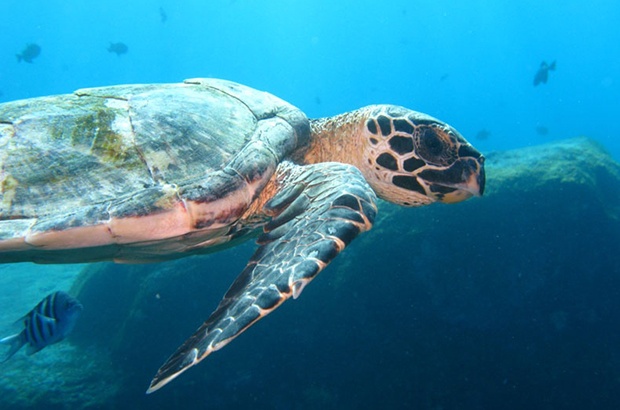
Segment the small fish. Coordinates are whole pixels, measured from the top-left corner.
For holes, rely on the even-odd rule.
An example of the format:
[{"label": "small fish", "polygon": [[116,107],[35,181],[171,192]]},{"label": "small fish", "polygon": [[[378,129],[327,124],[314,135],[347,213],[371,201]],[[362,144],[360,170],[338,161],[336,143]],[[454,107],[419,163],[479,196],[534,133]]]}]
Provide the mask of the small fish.
[{"label": "small fish", "polygon": [[160,21],[163,23],[165,23],[167,20],[168,19],[167,14],[163,8],[164,7],[160,7],[159,10],[160,17]]},{"label": "small fish", "polygon": [[548,128],[542,125],[540,125],[536,127],[536,130],[537,134],[543,136],[548,135],[549,130],[548,129]]},{"label": "small fish", "polygon": [[118,43],[110,43],[110,45],[107,49],[108,52],[115,53],[119,56],[122,54],[126,54],[128,51],[128,46],[125,44],[121,42],[116,42]]},{"label": "small fish", "polygon": [[491,132],[485,129],[481,129],[476,135],[476,138],[480,140],[487,140],[488,138],[491,134]]},{"label": "small fish", "polygon": [[554,60],[551,64],[547,64],[544,60],[540,66],[540,67],[535,76],[533,81],[533,85],[536,86],[541,83],[547,83],[549,70],[550,71],[555,71],[556,66],[556,62]]},{"label": "small fish", "polygon": [[72,330],[83,308],[79,301],[66,293],[61,291],[57,291],[49,295],[36,305],[31,311],[17,321],[23,323],[23,329],[20,333],[0,339],[0,344],[6,344],[10,345],[10,349],[3,361],[6,361],[25,345],[28,345],[27,350],[27,355],[32,355],[47,346],[58,342],[64,339]]},{"label": "small fish", "polygon": [[32,43],[28,43],[20,54],[16,54],[17,60],[19,62],[24,61],[28,63],[32,63],[34,58],[38,57],[41,51],[41,47],[39,45]]}]

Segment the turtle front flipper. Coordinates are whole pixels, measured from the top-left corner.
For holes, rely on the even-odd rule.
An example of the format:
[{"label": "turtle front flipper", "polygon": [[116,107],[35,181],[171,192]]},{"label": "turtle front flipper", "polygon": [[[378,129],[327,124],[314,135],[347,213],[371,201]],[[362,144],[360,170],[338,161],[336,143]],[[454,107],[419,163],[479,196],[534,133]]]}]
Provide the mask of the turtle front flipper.
[{"label": "turtle front flipper", "polygon": [[231,286],[217,308],[206,321],[161,367],[152,381],[147,393],[157,390],[190,367],[196,364],[214,351],[221,348],[257,321],[268,314],[292,296],[296,299],[308,283],[352,240],[360,233],[371,228],[376,212],[376,196],[359,171],[353,166],[337,163],[322,163],[313,165],[299,166],[284,161],[278,168],[276,182],[278,191],[264,206],[264,212],[273,217],[258,240],[259,247],[245,268]]}]

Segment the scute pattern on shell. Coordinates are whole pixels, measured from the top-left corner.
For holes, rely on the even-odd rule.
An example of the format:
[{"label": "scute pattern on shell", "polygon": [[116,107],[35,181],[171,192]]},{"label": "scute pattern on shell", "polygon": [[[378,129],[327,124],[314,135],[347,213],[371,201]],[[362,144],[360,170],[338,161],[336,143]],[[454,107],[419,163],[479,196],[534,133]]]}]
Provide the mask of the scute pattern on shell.
[{"label": "scute pattern on shell", "polygon": [[[229,234],[220,230],[224,226],[234,224],[274,172],[278,163],[309,138],[308,120],[301,111],[273,95],[227,81],[210,79],[195,79],[177,84],[131,85],[78,90],[73,94],[24,100],[0,105],[0,144],[1,148],[0,166],[0,250],[7,247],[48,246],[55,243],[52,239],[35,244],[35,236],[41,233],[59,232],[70,228],[101,227],[86,246],[94,246],[133,242],[132,236],[122,238],[114,229],[123,219],[149,217],[159,213],[176,212],[164,226],[149,239],[159,240],[170,235],[184,235],[209,226],[218,233],[204,233],[206,237]],[[149,240],[148,234],[134,240]]]}]

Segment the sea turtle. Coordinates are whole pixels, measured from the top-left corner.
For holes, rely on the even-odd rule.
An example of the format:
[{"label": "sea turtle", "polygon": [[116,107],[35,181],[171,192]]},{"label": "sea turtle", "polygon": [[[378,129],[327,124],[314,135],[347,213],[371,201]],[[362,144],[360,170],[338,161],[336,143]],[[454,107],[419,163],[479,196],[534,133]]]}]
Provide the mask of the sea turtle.
[{"label": "sea turtle", "polygon": [[258,248],[209,318],[159,369],[147,392],[156,390],[225,344],[291,297],[297,298],[308,283],[360,233],[371,228],[377,211],[376,196],[407,207],[437,202],[458,202],[484,192],[484,158],[453,127],[424,114],[393,105],[374,105],[329,118],[310,120],[299,109],[272,95],[236,83],[215,79],[193,79],[177,84],[126,85],[78,90],[73,94],[30,99],[0,104],[0,261],[5,262],[31,261],[45,263],[61,263],[112,260],[120,262],[151,262],[211,251],[257,236]]}]

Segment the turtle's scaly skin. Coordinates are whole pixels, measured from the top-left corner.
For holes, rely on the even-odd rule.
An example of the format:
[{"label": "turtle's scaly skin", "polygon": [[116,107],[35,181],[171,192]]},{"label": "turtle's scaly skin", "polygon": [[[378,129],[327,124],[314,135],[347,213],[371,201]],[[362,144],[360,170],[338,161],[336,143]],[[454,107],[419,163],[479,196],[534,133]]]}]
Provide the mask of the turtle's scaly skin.
[{"label": "turtle's scaly skin", "polygon": [[138,262],[173,258],[220,248],[260,233],[256,252],[209,318],[160,368],[147,391],[153,392],[227,343],[292,296],[297,298],[307,284],[360,233],[371,228],[376,214],[376,196],[405,206],[461,201],[484,191],[484,158],[454,129],[432,117],[400,107],[385,105],[371,106],[335,117],[309,121],[301,111],[274,96],[223,80],[197,79],[180,84],[123,86],[81,90],[74,94],[0,104],[0,261],[75,262],[107,260]]},{"label": "turtle's scaly skin", "polygon": [[360,233],[370,229],[376,215],[375,196],[372,190],[364,188],[366,184],[360,172],[350,165],[334,163],[329,167],[324,167],[319,164],[302,167],[286,162],[278,169],[282,171],[279,183],[288,188],[279,191],[263,208],[274,217],[264,228],[264,232],[258,239],[259,248],[252,257],[244,270],[231,286],[218,307],[207,320],[166,362],[158,371],[147,392],[155,391],[214,351],[219,350],[254,323],[271,312],[292,296],[296,299],[308,283],[352,240]]},{"label": "turtle's scaly skin", "polygon": [[437,201],[448,203],[460,202],[475,194],[480,195],[484,189],[483,158],[455,129],[430,116],[401,107],[388,105],[374,105],[333,117],[311,121],[312,137],[302,162],[313,163],[334,160],[351,164],[357,167],[380,198],[405,206],[421,206]]}]

